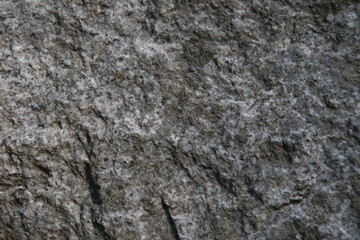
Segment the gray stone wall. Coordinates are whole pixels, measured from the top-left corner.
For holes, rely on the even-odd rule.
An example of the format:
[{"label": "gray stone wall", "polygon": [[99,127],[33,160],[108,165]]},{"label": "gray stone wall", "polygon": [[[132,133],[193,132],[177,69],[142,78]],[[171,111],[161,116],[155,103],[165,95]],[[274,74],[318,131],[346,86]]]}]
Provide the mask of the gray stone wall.
[{"label": "gray stone wall", "polygon": [[208,240],[267,239],[360,239],[360,2],[356,0],[252,0],[57,0],[0,0],[0,239],[140,239]]}]

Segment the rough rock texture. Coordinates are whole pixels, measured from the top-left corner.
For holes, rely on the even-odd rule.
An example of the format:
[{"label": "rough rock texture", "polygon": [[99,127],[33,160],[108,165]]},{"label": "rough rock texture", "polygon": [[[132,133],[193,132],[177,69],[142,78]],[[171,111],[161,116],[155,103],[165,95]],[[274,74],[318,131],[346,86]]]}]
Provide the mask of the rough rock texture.
[{"label": "rough rock texture", "polygon": [[109,1],[103,0],[0,0],[0,239],[195,239],[271,239],[360,239],[360,2],[356,0],[140,0]]}]

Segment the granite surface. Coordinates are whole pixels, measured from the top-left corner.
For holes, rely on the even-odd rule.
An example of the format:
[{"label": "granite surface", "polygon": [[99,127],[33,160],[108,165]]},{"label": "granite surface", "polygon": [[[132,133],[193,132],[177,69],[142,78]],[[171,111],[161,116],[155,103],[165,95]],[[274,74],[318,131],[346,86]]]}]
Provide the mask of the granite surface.
[{"label": "granite surface", "polygon": [[127,0],[122,1],[100,0],[0,0],[0,239],[88,239],[163,240],[318,239],[360,240],[360,1],[348,0]]}]

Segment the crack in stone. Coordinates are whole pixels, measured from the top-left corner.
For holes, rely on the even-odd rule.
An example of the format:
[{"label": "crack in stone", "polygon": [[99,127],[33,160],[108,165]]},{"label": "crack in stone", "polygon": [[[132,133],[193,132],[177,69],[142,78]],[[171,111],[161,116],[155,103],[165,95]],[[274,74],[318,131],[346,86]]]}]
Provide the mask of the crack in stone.
[{"label": "crack in stone", "polygon": [[93,203],[97,205],[101,205],[103,202],[100,190],[101,187],[100,186],[97,182],[92,173],[92,168],[89,163],[85,163],[85,170],[86,180],[88,184],[89,190],[91,194],[91,198]]},{"label": "crack in stone", "polygon": [[94,227],[100,234],[103,238],[103,239],[108,240],[115,240],[115,238],[114,238],[108,234],[105,230],[105,228],[103,224],[102,225],[102,220],[100,214],[96,212],[97,211],[93,208],[91,208],[91,220]]},{"label": "crack in stone", "polygon": [[86,179],[89,186],[89,190],[91,194],[91,198],[93,203],[97,209],[93,208],[91,208],[91,221],[94,227],[105,240],[110,240],[115,239],[106,232],[105,229],[104,225],[102,223],[101,214],[100,209],[103,202],[102,196],[100,191],[101,189],[100,185],[97,182],[96,178],[93,176],[92,169],[91,165],[89,163],[85,163],[85,169]]},{"label": "crack in stone", "polygon": [[170,226],[170,230],[172,235],[175,240],[180,240],[180,237],[174,220],[171,215],[169,210],[169,206],[165,203],[164,199],[161,199],[161,201],[162,207],[164,211],[168,222]]}]

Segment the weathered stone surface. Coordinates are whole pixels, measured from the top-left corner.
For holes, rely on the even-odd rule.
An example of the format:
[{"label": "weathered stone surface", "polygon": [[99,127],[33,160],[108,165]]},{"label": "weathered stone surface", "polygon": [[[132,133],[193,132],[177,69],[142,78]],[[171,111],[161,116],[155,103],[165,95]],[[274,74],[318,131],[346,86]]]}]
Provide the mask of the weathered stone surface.
[{"label": "weathered stone surface", "polygon": [[139,1],[73,0],[50,1],[42,0],[0,0],[0,175],[0,239],[271,239],[360,239],[360,3],[356,0],[289,1],[267,0],[242,1],[238,0],[143,0]]}]

